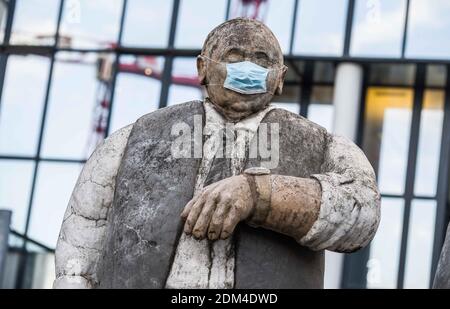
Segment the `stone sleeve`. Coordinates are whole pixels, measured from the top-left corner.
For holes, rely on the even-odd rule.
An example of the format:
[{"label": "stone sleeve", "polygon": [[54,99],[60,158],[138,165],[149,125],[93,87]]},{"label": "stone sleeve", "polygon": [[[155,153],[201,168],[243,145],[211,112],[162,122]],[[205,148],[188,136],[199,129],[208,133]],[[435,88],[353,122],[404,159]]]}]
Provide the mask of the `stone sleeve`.
[{"label": "stone sleeve", "polygon": [[314,250],[329,250],[339,252],[353,252],[365,246],[372,240],[378,227],[380,219],[380,195],[378,190],[374,171],[363,152],[352,142],[344,137],[330,134],[327,138],[326,151],[320,174],[310,176],[320,182],[322,193],[319,217],[305,236],[300,239],[300,243]]},{"label": "stone sleeve", "polygon": [[132,126],[130,125],[117,131],[100,144],[85,164],[76,184],[65,213],[59,236],[55,254],[56,264],[56,279],[53,284],[53,288],[94,288],[97,284],[96,269],[106,233],[108,211],[112,203],[115,186],[115,180]]}]

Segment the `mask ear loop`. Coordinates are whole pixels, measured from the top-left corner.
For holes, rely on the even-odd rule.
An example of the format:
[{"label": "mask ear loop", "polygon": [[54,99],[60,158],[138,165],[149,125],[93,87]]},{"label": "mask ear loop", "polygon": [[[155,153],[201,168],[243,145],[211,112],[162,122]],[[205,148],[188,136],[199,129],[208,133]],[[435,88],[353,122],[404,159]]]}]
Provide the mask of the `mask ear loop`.
[{"label": "mask ear loop", "polygon": [[210,58],[204,55],[200,55],[200,57],[205,58],[211,61],[219,64],[223,64],[223,62],[220,62]]},{"label": "mask ear loop", "polygon": [[[222,62],[217,61],[208,57],[204,55],[200,55],[200,57],[204,58],[210,61],[215,62],[215,63],[224,65],[224,63]],[[205,84],[205,86],[224,86],[221,84],[212,84],[209,83]]]}]

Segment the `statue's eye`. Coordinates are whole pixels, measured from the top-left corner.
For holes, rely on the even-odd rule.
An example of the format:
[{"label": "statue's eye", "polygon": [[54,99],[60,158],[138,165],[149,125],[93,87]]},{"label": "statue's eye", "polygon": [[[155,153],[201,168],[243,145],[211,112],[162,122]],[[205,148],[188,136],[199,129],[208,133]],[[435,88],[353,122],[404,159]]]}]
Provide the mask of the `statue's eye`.
[{"label": "statue's eye", "polygon": [[243,52],[241,50],[234,48],[233,48],[226,53],[223,60],[226,62],[232,63],[244,61],[245,59]]},{"label": "statue's eye", "polygon": [[254,56],[255,58],[255,63],[266,68],[267,68],[273,65],[273,63],[268,55],[264,52],[256,52]]},{"label": "statue's eye", "polygon": [[270,61],[266,59],[255,59],[253,62],[258,65],[265,68],[269,68],[272,65]]},{"label": "statue's eye", "polygon": [[244,57],[240,55],[236,54],[232,54],[234,55],[229,55],[226,60],[226,62],[233,63],[244,61]]}]

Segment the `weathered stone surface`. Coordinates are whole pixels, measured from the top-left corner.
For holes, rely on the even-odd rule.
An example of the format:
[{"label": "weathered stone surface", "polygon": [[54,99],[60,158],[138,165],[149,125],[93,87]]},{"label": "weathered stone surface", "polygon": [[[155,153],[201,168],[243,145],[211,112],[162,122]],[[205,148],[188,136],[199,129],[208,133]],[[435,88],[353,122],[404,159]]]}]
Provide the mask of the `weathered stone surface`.
[{"label": "weathered stone surface", "polygon": [[380,195],[376,184],[374,171],[361,149],[346,138],[341,136],[328,135],[327,140],[324,161],[320,169],[320,173],[311,176],[320,182],[322,190],[322,199],[319,217],[306,236],[301,239],[300,243],[316,250],[326,249],[339,252],[352,252],[366,246],[374,236],[380,222]]},{"label": "weathered stone surface", "polygon": [[[321,188],[319,182],[313,179],[288,176],[272,175],[270,178],[270,185],[272,188],[272,192],[270,200],[270,207],[264,221],[257,226],[259,226],[291,237],[298,240],[305,236],[317,220],[319,214],[321,203]],[[249,219],[253,224],[253,217]]]},{"label": "weathered stone surface", "polygon": [[450,223],[447,229],[446,238],[442,249],[440,258],[438,266],[434,280],[433,287],[435,289],[450,289]]},{"label": "weathered stone surface", "polygon": [[[196,184],[195,197],[187,204],[181,216],[186,220],[184,230],[188,235],[183,234],[180,238],[171,270],[165,286],[171,288],[232,288],[234,284],[234,246],[231,238],[234,228],[245,216],[245,209],[250,210],[252,205],[250,197],[245,196],[247,183],[242,176],[235,176],[242,173],[246,162],[245,150],[257,131],[259,124],[266,114],[272,110],[271,106],[258,112],[235,124],[231,130],[228,126],[224,117],[216,111],[212,104],[206,100],[204,105],[206,121],[204,129],[205,137],[202,162],[198,172]],[[190,209],[201,206],[203,200],[209,200],[213,194],[218,202],[217,207],[210,199],[209,206],[217,208],[207,214],[206,207],[200,213]],[[228,130],[230,152],[224,155],[217,154],[225,151],[227,147],[211,147],[211,145],[222,145],[224,134]],[[195,239],[191,234],[198,238],[208,237],[211,241]],[[218,240],[220,237],[229,239]],[[242,204],[247,203],[247,208]],[[195,213],[199,215],[194,217]]]},{"label": "weathered stone surface", "polygon": [[[279,165],[270,169],[272,174],[295,176],[296,177],[307,178],[316,171],[319,171],[324,159],[324,152],[326,145],[327,132],[324,128],[316,124],[301,116],[282,109],[274,109],[266,115],[260,124],[265,124],[268,129],[274,124],[279,124]],[[249,158],[246,168],[264,165],[269,159],[262,158],[258,154],[258,158]],[[272,138],[272,131],[267,129],[268,143],[270,146]],[[257,143],[256,138],[251,143]],[[261,129],[260,126],[257,135]]]},{"label": "weathered stone surface", "polygon": [[[168,156],[170,149],[168,145],[171,122],[181,118],[192,125],[193,113],[202,112],[202,106],[199,101],[161,110],[165,114],[152,117],[155,113],[147,115],[135,124],[137,135],[131,134],[117,180],[117,187],[113,209],[108,218],[109,225],[108,238],[99,277],[100,287],[163,287],[167,276],[182,224],[179,220],[180,211],[192,196],[199,161],[193,160],[174,163]],[[313,277],[323,273],[323,252],[312,252],[308,249],[302,248],[294,241],[277,243],[278,237],[285,237],[274,233],[259,233],[255,235],[239,231],[236,255],[236,283],[243,282],[238,280],[239,276],[247,277],[253,268],[244,266],[250,263],[249,256],[259,259],[261,264],[274,270],[280,268],[284,269],[286,261],[292,261],[290,273],[281,273],[273,280],[279,280],[281,286],[292,287],[321,287],[322,279]],[[281,110],[272,110],[262,122],[279,121],[285,124],[286,132],[281,134],[280,144],[286,146],[281,153],[280,164],[275,173],[296,176],[305,176],[320,170],[325,139],[323,129],[300,117]],[[298,269],[298,275],[309,279],[305,281],[286,281],[289,276],[293,276],[292,269],[297,269],[297,264],[306,266]],[[277,256],[286,255],[288,260],[274,259],[272,248],[276,248]],[[240,241],[246,244],[247,236],[254,245],[250,248],[239,245]],[[261,286],[259,280],[248,281],[246,285],[256,287]],[[315,137],[305,134],[309,129],[316,133]],[[306,161],[309,165],[309,169],[302,166]],[[292,125],[289,121],[295,121],[298,125]],[[252,163],[259,165],[254,159]],[[308,281],[312,284],[304,286]]]},{"label": "weathered stone surface", "polygon": [[115,179],[132,126],[130,125],[116,132],[106,139],[94,152],[86,163],[80,175],[69,202],[63,221],[56,250],[56,273],[57,279],[54,284],[54,288],[93,288],[98,284],[97,273],[97,267],[100,254],[103,249],[107,222],[107,215],[112,203],[115,186]]},{"label": "weathered stone surface", "polygon": [[[223,116],[232,121],[237,121],[249,116],[261,110],[271,102],[274,94],[282,94],[284,79],[287,68],[283,63],[283,54],[277,39],[269,28],[261,22],[251,19],[237,18],[222,23],[210,32],[205,41],[201,54],[197,59],[197,67],[201,84],[205,85],[210,99]],[[251,61],[270,70],[266,80],[268,92],[259,94],[247,95],[232,91],[223,87],[227,72],[225,65],[216,62],[237,62],[246,60]]]},{"label": "weathered stone surface", "polygon": [[[324,257],[322,251],[314,252],[309,249],[298,244],[293,238],[260,228],[256,229],[243,225],[235,232],[236,244],[236,263],[235,288],[323,288]],[[279,158],[279,165],[271,170],[272,174],[308,178],[312,174],[319,172],[324,159],[324,150],[326,146],[326,130],[312,122],[300,116],[281,109],[273,109],[261,122],[267,124],[278,123],[280,127],[279,147],[280,151]],[[246,168],[260,166],[264,159],[259,157],[255,159],[249,159]],[[269,140],[271,140],[271,131],[268,130]]]},{"label": "weathered stone surface", "polygon": [[99,272],[100,288],[163,288],[170,269],[176,245],[181,232],[182,224],[180,217],[182,209],[193,196],[195,181],[201,159],[187,158],[174,159],[171,154],[171,146],[174,138],[171,134],[171,128],[175,123],[183,121],[193,129],[194,115],[203,115],[202,101],[194,101],[165,108],[143,116],[134,124],[118,174],[112,212],[108,219],[109,223],[106,246],[102,255],[102,263]]},{"label": "weathered stone surface", "polygon": [[318,289],[323,288],[324,260],[324,255],[323,251],[313,251],[298,244],[293,238],[261,228],[253,228],[242,223],[238,228],[235,234],[236,242],[236,257],[235,288],[240,289],[248,288],[251,289],[262,289],[277,288],[284,289],[288,288],[303,289]]},{"label": "weathered stone surface", "polygon": [[234,285],[234,273],[235,269],[234,252],[234,243],[233,239],[210,241],[206,239],[198,240],[192,236],[183,233],[180,238],[176,250],[176,254],[166,284],[165,288],[176,289],[208,288],[217,289],[232,288]]},{"label": "weathered stone surface", "polygon": [[[107,218],[95,214],[103,213],[97,209],[93,213],[85,212],[83,216],[74,216],[71,210],[64,219],[70,227],[76,226],[90,235],[85,238],[72,232],[61,238],[59,243],[60,259],[65,261],[65,269],[61,271],[55,286],[73,285],[78,283],[80,287],[95,287],[99,281],[101,287],[163,287],[168,274],[182,225],[179,216],[183,207],[192,196],[199,160],[180,161],[176,163],[170,158],[169,134],[172,121],[183,120],[192,125],[193,113],[203,113],[201,102],[193,102],[162,110],[163,117],[148,115],[139,120],[140,128],[130,138],[117,181],[114,209]],[[323,284],[323,251],[314,252],[300,245],[292,238],[269,231],[241,225],[235,234],[235,248],[236,270],[234,275],[235,287],[261,288],[274,286],[296,288],[320,288]],[[340,181],[323,190],[332,192],[341,186],[369,184],[365,196],[371,199],[377,190],[373,186],[373,170],[363,162],[361,170],[356,174],[344,164],[335,166],[336,162],[361,163],[361,154],[359,148],[346,157],[339,155],[341,149],[350,147],[346,141],[333,138],[321,127],[287,111],[276,109],[267,114],[262,123],[280,123],[280,164],[272,170],[273,174],[299,177],[304,178],[333,170]],[[248,160],[246,167],[261,166],[261,158]],[[342,237],[327,236],[326,232],[319,243],[332,239],[339,241]],[[111,202],[112,196],[111,186],[104,186],[111,196],[104,199]],[[89,173],[85,172],[79,181],[82,185]],[[109,234],[106,242],[103,236],[107,227]],[[360,245],[374,233],[370,232],[366,236]],[[106,179],[112,179],[115,173],[111,173]],[[103,258],[99,268],[100,253]],[[104,248],[103,254],[99,252],[99,248]],[[348,175],[355,177],[349,180]],[[353,239],[352,244],[359,242]],[[160,121],[167,125],[161,126]]]},{"label": "weathered stone surface", "polygon": [[71,275],[63,275],[56,278],[53,285],[53,288],[58,289],[92,289],[93,285],[91,284],[90,279],[87,279],[79,275],[69,276]]}]

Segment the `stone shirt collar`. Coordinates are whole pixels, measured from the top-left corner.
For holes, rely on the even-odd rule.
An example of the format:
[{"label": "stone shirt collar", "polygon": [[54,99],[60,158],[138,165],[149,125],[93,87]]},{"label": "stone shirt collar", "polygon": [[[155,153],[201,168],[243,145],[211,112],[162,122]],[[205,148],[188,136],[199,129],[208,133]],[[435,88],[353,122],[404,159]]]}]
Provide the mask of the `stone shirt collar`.
[{"label": "stone shirt collar", "polygon": [[[261,121],[265,117],[268,112],[275,108],[271,103],[267,107],[245,118],[234,124],[234,128],[237,130],[244,130],[249,131],[255,133],[257,130]],[[206,98],[204,102],[205,116],[205,131],[207,132],[209,128],[217,126],[219,128],[224,128],[227,122],[225,118],[214,108],[212,103]]]}]

